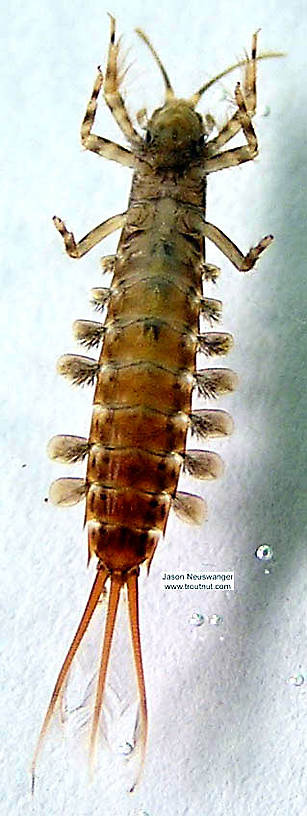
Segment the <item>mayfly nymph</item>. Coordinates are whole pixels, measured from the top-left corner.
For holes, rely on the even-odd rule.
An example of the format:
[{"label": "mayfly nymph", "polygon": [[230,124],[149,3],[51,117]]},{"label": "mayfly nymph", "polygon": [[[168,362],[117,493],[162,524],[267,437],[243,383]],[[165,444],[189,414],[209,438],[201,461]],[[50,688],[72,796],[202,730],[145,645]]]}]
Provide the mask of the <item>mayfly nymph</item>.
[{"label": "mayfly nymph", "polygon": [[[257,33],[252,38],[251,55],[221,72],[187,99],[176,98],[167,74],[153,46],[141,30],[136,30],[151,52],[162,73],[165,87],[165,101],[148,120],[143,110],[136,119],[145,129],[144,136],[134,127],[119,90],[121,80],[118,67],[119,44],[115,37],[115,20],[111,17],[110,43],[105,74],[98,73],[80,130],[83,147],[133,169],[132,187],[127,210],[104,221],[77,243],[60,218],[54,216],[54,224],[62,237],[69,257],[80,258],[114,230],[121,230],[116,254],[102,259],[103,270],[113,273],[111,287],[91,290],[95,307],[105,312],[105,322],[78,320],[74,323],[74,337],[86,348],[101,346],[99,359],[67,353],[58,361],[58,371],[76,384],[95,384],[92,419],[88,438],[73,436],[54,436],[47,447],[51,458],[66,463],[87,458],[86,478],[59,478],[49,488],[52,503],[70,506],[85,497],[89,560],[94,555],[98,560],[96,577],[81,620],[58,677],[40,733],[32,765],[33,788],[38,753],[56,707],[60,705],[71,664],[107,582],[110,589],[90,739],[90,754],[94,754],[113,634],[121,589],[126,586],[131,636],[139,698],[140,766],[135,786],[143,764],[147,735],[147,710],[138,616],[138,577],[141,563],[150,565],[172,507],[183,520],[201,524],[206,513],[203,498],[176,490],[181,468],[200,480],[218,478],[223,467],[220,457],[213,451],[186,449],[187,431],[205,440],[230,434],[233,422],[227,411],[213,409],[192,410],[193,389],[207,399],[234,391],[238,376],[228,368],[196,368],[197,351],[210,358],[225,355],[232,346],[232,335],[214,330],[203,333],[200,329],[200,316],[212,326],[221,315],[221,301],[205,297],[203,282],[216,280],[220,269],[205,262],[205,239],[209,238],[240,272],[249,271],[273,239],[269,234],[244,255],[222,231],[205,219],[206,181],[208,174],[255,159],[258,149],[252,118],[256,110],[256,61],[279,54],[267,53],[257,55]],[[239,66],[244,66],[244,83],[235,87],[235,110],[216,135],[212,136],[212,116],[203,116],[195,109],[203,94],[212,84]],[[100,91],[129,144],[129,150],[92,132]],[[245,145],[223,151],[223,147],[241,130]]]}]

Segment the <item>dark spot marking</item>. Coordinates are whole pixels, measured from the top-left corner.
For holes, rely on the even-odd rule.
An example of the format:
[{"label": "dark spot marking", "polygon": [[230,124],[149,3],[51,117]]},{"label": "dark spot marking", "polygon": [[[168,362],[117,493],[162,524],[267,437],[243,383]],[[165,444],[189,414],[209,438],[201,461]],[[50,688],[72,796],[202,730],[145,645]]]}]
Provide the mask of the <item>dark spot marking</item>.
[{"label": "dark spot marking", "polygon": [[95,453],[92,457],[91,465],[95,468],[96,464],[96,457]]},{"label": "dark spot marking", "polygon": [[153,320],[147,319],[144,322],[143,332],[145,336],[147,333],[152,333],[153,336],[155,341],[158,341],[161,330],[161,325]]},{"label": "dark spot marking", "polygon": [[92,492],[90,492],[89,495],[88,503],[89,507],[90,510],[93,511],[95,503],[95,495],[94,491]]},{"label": "dark spot marking", "polygon": [[163,241],[163,249],[166,256],[168,257],[172,256],[173,252],[173,245],[172,243],[167,241]]},{"label": "dark spot marking", "polygon": [[165,471],[166,467],[166,465],[164,461],[162,461],[158,464],[158,468],[157,469],[162,472]]},{"label": "dark spot marking", "polygon": [[202,237],[196,233],[189,232],[186,230],[181,232],[183,233],[184,238],[189,245],[198,253],[201,251],[202,239]]},{"label": "dark spot marking", "polygon": [[189,286],[187,290],[187,294],[186,297],[188,298],[192,298],[196,296],[197,294],[195,287],[192,285],[190,286]]},{"label": "dark spot marking", "polygon": [[158,503],[157,499],[153,498],[152,498],[149,503],[149,506],[154,509],[158,507]]},{"label": "dark spot marking", "polygon": [[114,30],[111,34],[111,37],[110,39],[112,46],[115,42],[115,33]]}]

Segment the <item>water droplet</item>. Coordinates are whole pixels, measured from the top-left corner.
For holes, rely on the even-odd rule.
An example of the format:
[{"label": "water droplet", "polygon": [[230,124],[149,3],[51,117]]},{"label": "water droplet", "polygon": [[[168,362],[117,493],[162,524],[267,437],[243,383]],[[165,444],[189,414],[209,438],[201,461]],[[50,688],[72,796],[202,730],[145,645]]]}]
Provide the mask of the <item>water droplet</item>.
[{"label": "water droplet", "polygon": [[220,636],[219,640],[222,642],[223,640],[224,642],[224,636]]},{"label": "water droplet", "polygon": [[272,549],[269,545],[265,544],[264,545],[260,545],[255,552],[255,556],[260,560],[268,561],[272,559],[273,557],[273,551]]},{"label": "water droplet", "polygon": [[118,744],[117,752],[122,755],[124,756],[128,756],[132,753],[133,749],[133,745],[127,741],[122,743]]},{"label": "water droplet", "polygon": [[204,617],[201,613],[197,612],[193,612],[190,617],[188,621],[190,625],[194,627],[198,627],[202,625],[204,622]]},{"label": "water droplet", "polygon": [[221,615],[215,614],[210,614],[207,619],[209,624],[212,625],[217,626],[222,624],[223,622],[223,618]]},{"label": "water droplet", "polygon": [[304,682],[304,677],[303,675],[299,673],[300,674],[294,675],[289,677],[287,681],[289,685],[295,686],[298,687],[302,686]]},{"label": "water droplet", "polygon": [[264,107],[263,114],[262,112],[263,117],[266,117],[270,115],[271,111],[271,109],[269,105],[267,105]]}]

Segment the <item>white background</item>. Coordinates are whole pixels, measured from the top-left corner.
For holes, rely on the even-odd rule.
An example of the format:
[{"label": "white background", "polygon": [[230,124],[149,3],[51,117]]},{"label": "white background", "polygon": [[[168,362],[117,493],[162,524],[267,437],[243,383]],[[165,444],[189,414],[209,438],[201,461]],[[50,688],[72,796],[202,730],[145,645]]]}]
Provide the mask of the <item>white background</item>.
[{"label": "white background", "polygon": [[[307,680],[306,637],[306,562],[304,537],[303,357],[304,295],[306,272],[306,102],[305,91],[306,13],[303,3],[280,0],[176,4],[173,0],[155,4],[114,2],[111,8],[98,0],[37,3],[14,1],[9,12],[2,12],[1,85],[4,90],[2,127],[3,255],[1,263],[2,348],[1,487],[3,654],[1,673],[2,737],[1,813],[133,816],[301,816],[306,798],[304,726]],[[78,131],[99,62],[104,64],[108,41],[108,10],[116,15],[127,64],[132,63],[125,81],[127,104],[132,113],[147,104],[150,111],[162,103],[162,81],[154,62],[132,30],[143,26],[163,59],[178,95],[191,95],[203,82],[241,56],[259,26],[261,50],[286,50],[287,58],[259,64],[259,111],[255,120],[261,155],[253,163],[209,177],[208,217],[245,250],[270,231],[277,239],[252,273],[242,277],[212,246],[208,246],[208,261],[222,266],[224,272],[215,293],[224,303],[222,328],[233,333],[237,344],[226,363],[240,374],[239,391],[218,405],[231,411],[237,427],[232,438],[210,446],[221,453],[227,465],[223,479],[212,486],[190,486],[208,499],[210,518],[201,530],[190,529],[173,519],[153,561],[151,575],[141,585],[141,623],[150,720],[149,744],[143,781],[133,795],[129,795],[110,754],[90,786],[88,782],[86,752],[67,751],[60,726],[52,730],[39,764],[35,802],[29,795],[29,765],[40,725],[58,671],[88,595],[95,570],[86,571],[86,545],[82,527],[82,507],[61,512],[44,501],[50,481],[66,471],[46,460],[45,443],[56,433],[88,434],[92,391],[73,389],[54,373],[57,356],[74,349],[70,326],[74,318],[91,316],[86,292],[100,283],[99,256],[115,250],[116,236],[78,262],[68,258],[50,220],[53,213],[62,217],[78,238],[104,219],[126,208],[131,171],[82,151]],[[165,592],[161,574],[204,571],[209,568],[235,569],[235,593]],[[213,111],[220,123],[233,111],[231,100],[237,75],[231,75],[201,102],[200,111]],[[220,627],[205,625],[193,631],[188,621],[192,611],[224,616]],[[120,134],[101,104],[95,131],[120,141]],[[253,552],[262,543],[274,547],[274,561],[269,566],[257,561]],[[301,672],[306,680],[300,688],[288,684],[288,678]]]}]

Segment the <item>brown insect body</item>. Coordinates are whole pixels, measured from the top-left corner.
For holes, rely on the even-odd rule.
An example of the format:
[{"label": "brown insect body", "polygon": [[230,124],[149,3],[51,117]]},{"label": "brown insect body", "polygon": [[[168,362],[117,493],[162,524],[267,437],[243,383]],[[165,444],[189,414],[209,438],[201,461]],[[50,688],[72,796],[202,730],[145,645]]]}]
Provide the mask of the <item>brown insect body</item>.
[{"label": "brown insect body", "polygon": [[[195,371],[195,359],[199,326],[199,307],[201,295],[200,251],[191,246],[183,234],[179,236],[177,222],[183,207],[170,198],[157,197],[154,202],[139,202],[138,196],[132,196],[126,225],[120,239],[109,307],[105,323],[106,333],[100,357],[92,423],[89,440],[91,452],[87,474],[87,482],[94,485],[87,495],[87,522],[89,519],[89,548],[111,569],[128,569],[150,557],[160,534],[164,531],[171,500],[176,490],[190,417],[193,379],[189,374]],[[111,450],[125,450],[125,458],[129,472],[129,483],[124,473],[114,474]],[[112,499],[105,495],[99,503],[96,482],[110,487]],[[152,455],[162,457],[158,470],[152,466]],[[163,457],[171,455],[173,462],[167,473]],[[138,467],[138,450],[143,452],[142,467]],[[98,501],[94,512],[93,503],[94,494]],[[141,177],[138,186],[144,190]]]},{"label": "brown insect body", "polygon": [[[140,32],[162,71],[166,87],[166,104],[155,112],[148,123],[145,141],[134,131],[118,89],[117,64],[118,46],[115,42],[115,23],[111,17],[111,43],[104,87],[105,99],[133,147],[132,153],[91,133],[102,76],[98,75],[82,127],[82,141],[87,148],[135,168],[127,214],[113,217],[90,233],[77,244],[60,219],[54,219],[71,257],[80,257],[112,230],[123,226],[116,256],[105,260],[103,265],[114,272],[110,290],[93,290],[96,305],[109,304],[104,325],[78,320],[75,325],[75,336],[90,347],[103,339],[99,361],[66,354],[59,362],[58,370],[76,382],[96,381],[92,420],[88,441],[75,437],[55,437],[49,444],[50,457],[70,462],[88,455],[86,480],[60,479],[51,486],[51,499],[57,503],[71,504],[86,494],[89,557],[94,554],[98,560],[98,573],[85,611],[58,678],[42,728],[33,763],[33,781],[37,755],[56,706],[60,701],[68,671],[109,576],[111,585],[91,737],[91,752],[95,745],[113,631],[121,587],[127,584],[129,616],[140,701],[140,737],[143,761],[147,729],[146,702],[138,619],[137,577],[140,565],[146,560],[149,566],[160,536],[164,533],[171,504],[184,517],[200,521],[203,516],[200,498],[176,493],[182,464],[199,478],[211,478],[221,473],[221,460],[212,452],[186,452],[186,437],[189,427],[204,437],[224,435],[231,431],[231,419],[225,411],[192,411],[192,391],[196,386],[207,397],[234,390],[237,376],[228,369],[207,369],[196,373],[196,352],[200,349],[209,355],[226,353],[231,344],[231,335],[213,332],[200,335],[200,312],[211,321],[218,318],[221,303],[203,297],[202,284],[203,276],[214,280],[219,270],[204,263],[204,239],[207,234],[241,270],[249,269],[272,239],[267,236],[245,257],[220,230],[204,220],[206,175],[220,167],[233,165],[254,157],[257,146],[247,107],[238,86],[236,92],[238,110],[215,138],[206,144],[204,119],[193,109],[206,86],[188,101],[175,98],[165,71],[146,36]],[[245,96],[252,99],[251,116],[255,109],[256,39],[254,35],[252,59],[246,59]],[[219,153],[220,146],[242,128],[249,146]]]}]

